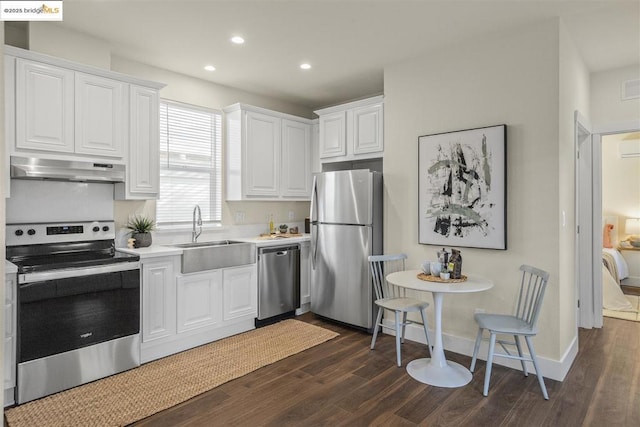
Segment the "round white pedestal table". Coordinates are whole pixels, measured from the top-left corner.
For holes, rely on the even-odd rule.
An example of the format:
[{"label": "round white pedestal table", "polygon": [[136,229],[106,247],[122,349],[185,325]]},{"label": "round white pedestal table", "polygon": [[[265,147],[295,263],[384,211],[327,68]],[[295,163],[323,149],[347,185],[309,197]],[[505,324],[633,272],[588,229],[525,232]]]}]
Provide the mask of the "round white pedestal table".
[{"label": "round white pedestal table", "polygon": [[442,305],[444,294],[468,293],[485,291],[493,287],[493,283],[488,279],[474,275],[467,275],[467,280],[463,282],[449,283],[425,281],[418,278],[419,270],[408,270],[388,274],[387,281],[403,288],[432,293],[434,301],[435,319],[435,340],[431,358],[423,358],[412,361],[407,365],[407,371],[411,377],[421,382],[434,386],[454,388],[464,386],[472,380],[472,374],[466,367],[451,361],[447,361],[444,352],[442,336]]}]

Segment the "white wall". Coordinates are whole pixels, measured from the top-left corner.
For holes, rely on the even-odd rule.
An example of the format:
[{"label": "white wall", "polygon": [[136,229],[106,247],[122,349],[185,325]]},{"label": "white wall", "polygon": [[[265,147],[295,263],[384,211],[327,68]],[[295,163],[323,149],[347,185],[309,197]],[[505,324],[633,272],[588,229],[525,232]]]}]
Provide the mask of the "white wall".
[{"label": "white wall", "polygon": [[627,217],[640,217],[640,157],[628,158],[621,158],[618,149],[618,145],[628,134],[613,135],[603,136],[602,141],[602,207],[604,216],[618,216],[619,222],[617,232],[620,239],[626,238],[624,231],[624,222]]},{"label": "white wall", "polygon": [[[559,224],[559,249],[558,253],[559,263],[559,281],[562,285],[559,290],[559,341],[561,349],[565,348],[576,338],[577,324],[576,311],[577,293],[575,264],[576,266],[576,238],[575,181],[575,156],[574,113],[577,109],[585,118],[590,116],[590,77],[588,69],[582,60],[573,41],[562,22],[560,22],[559,57],[559,159],[558,167],[559,186],[559,216],[557,220]],[[564,227],[562,224],[564,216]]]},{"label": "white wall", "polygon": [[604,126],[619,123],[635,121],[640,120],[640,99],[626,100],[621,99],[622,90],[621,86],[624,81],[635,79],[640,79],[640,64],[634,64],[626,67],[594,73],[591,74],[590,79],[591,97],[590,118],[593,128],[596,129],[600,126]]},{"label": "white wall", "polygon": [[[434,259],[437,247],[418,244],[418,181],[417,158],[418,136],[505,123],[507,127],[507,193],[508,249],[504,251],[462,248],[463,270],[490,277],[495,283],[494,289],[478,294],[448,296],[444,299],[443,326],[445,333],[473,340],[477,331],[473,318],[475,307],[503,313],[515,300],[519,265],[525,263],[537,266],[550,272],[551,277],[540,319],[540,333],[536,339],[537,352],[543,357],[559,360],[566,347],[561,344],[559,328],[561,306],[560,301],[561,288],[574,285],[560,281],[559,250],[559,101],[559,25],[555,20],[506,34],[497,34],[426,54],[419,58],[385,68],[385,252],[406,252],[409,256],[408,267],[417,267],[422,259]],[[431,295],[421,295],[428,300]]]},{"label": "white wall", "polygon": [[101,68],[110,69],[111,55],[109,45],[101,40],[91,37],[85,34],[69,31],[64,28],[64,23],[38,22],[30,22],[28,26],[28,38],[27,43],[30,50]]}]

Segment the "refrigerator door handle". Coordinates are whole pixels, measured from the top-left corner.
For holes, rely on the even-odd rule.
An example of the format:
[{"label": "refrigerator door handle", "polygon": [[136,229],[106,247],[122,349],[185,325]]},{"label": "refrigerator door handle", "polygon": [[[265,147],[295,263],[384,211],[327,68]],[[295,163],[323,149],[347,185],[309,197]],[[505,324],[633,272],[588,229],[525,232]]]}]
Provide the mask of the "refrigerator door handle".
[{"label": "refrigerator door handle", "polygon": [[318,220],[317,209],[317,201],[318,197],[317,186],[317,176],[314,176],[313,179],[312,192],[311,196],[310,213],[310,222],[312,223]]},{"label": "refrigerator door handle", "polygon": [[313,179],[312,191],[310,208],[311,236],[311,244],[312,252],[311,256],[312,262],[312,269],[315,270],[316,268],[317,243],[317,231],[318,227],[317,223],[318,219],[317,210],[318,196],[317,185],[317,176],[314,176]]},{"label": "refrigerator door handle", "polygon": [[318,245],[317,231],[318,225],[317,223],[312,223],[311,228],[311,241],[312,253],[311,257],[312,261],[312,269],[315,270],[316,268],[317,244]]}]

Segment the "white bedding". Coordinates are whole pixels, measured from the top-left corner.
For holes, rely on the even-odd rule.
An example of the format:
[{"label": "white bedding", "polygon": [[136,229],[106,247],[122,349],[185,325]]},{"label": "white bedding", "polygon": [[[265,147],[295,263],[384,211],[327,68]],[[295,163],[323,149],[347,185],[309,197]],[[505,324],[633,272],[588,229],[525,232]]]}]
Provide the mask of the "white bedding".
[{"label": "white bedding", "polygon": [[603,248],[603,251],[609,253],[613,257],[617,267],[619,279],[620,280],[627,278],[629,275],[629,269],[627,263],[618,250],[614,249],[607,248]]},{"label": "white bedding", "polygon": [[624,295],[621,289],[604,265],[602,266],[603,286],[603,308],[610,310],[621,311],[629,311],[634,312],[636,311]]}]

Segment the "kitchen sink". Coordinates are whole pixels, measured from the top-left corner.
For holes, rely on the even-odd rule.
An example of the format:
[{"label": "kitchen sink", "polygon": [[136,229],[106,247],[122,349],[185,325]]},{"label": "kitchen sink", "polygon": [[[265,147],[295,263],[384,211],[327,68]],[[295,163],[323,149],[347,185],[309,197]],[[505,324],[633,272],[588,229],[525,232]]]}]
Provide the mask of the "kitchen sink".
[{"label": "kitchen sink", "polygon": [[171,245],[183,249],[181,268],[181,273],[190,273],[256,263],[256,253],[255,244],[251,243],[228,240],[223,240],[219,241],[199,242]]}]

